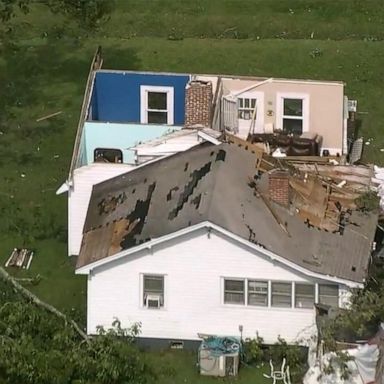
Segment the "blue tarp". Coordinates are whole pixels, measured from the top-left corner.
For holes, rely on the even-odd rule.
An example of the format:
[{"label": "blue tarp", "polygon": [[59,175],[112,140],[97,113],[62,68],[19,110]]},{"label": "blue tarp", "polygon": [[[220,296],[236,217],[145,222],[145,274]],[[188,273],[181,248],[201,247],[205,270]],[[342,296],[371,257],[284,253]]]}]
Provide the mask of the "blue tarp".
[{"label": "blue tarp", "polygon": [[232,337],[224,337],[210,336],[203,340],[199,348],[199,351],[204,350],[209,350],[212,355],[217,357],[223,355],[237,353],[241,354],[241,342],[238,338]]}]

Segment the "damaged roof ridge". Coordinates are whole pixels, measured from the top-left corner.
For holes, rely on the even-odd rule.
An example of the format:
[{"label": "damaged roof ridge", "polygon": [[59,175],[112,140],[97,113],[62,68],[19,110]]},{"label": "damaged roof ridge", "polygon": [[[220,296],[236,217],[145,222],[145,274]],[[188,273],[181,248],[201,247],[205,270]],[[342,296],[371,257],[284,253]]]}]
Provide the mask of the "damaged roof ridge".
[{"label": "damaged roof ridge", "polygon": [[[221,147],[222,144],[216,146],[211,144],[206,147],[200,147],[199,145],[192,147],[185,151],[179,152],[171,155],[167,155],[163,157],[146,162],[135,167],[122,174],[113,177],[103,181],[94,185],[92,189],[92,195],[95,195],[99,193],[105,193],[104,188],[108,186],[108,193],[114,194],[113,183],[119,180],[128,176],[133,178],[138,175],[144,171],[149,172],[156,167],[158,167],[178,157],[183,157],[195,151],[203,150],[207,148],[216,147]],[[121,189],[120,185],[117,189]]]}]

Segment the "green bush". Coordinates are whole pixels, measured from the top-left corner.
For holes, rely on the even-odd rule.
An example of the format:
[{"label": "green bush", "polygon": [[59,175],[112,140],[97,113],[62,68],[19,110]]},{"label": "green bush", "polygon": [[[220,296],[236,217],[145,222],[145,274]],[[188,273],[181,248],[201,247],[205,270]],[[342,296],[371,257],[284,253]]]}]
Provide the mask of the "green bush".
[{"label": "green bush", "polygon": [[276,367],[277,366],[281,365],[284,358],[286,359],[286,363],[290,369],[291,378],[292,382],[299,382],[302,377],[307,369],[306,358],[307,360],[307,349],[298,345],[288,345],[285,339],[279,336],[277,342],[273,345],[269,346],[267,356],[268,354],[268,360],[271,359]]},{"label": "green bush", "polygon": [[247,338],[244,343],[244,357],[247,364],[255,364],[257,365],[263,362],[264,356],[264,352],[263,348],[264,338],[260,337],[258,333],[256,333],[256,337],[254,338]]}]

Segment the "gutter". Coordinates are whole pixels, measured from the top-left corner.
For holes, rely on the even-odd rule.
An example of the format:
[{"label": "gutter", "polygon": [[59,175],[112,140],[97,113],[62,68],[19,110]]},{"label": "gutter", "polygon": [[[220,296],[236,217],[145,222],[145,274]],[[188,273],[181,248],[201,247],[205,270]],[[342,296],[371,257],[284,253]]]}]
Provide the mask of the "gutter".
[{"label": "gutter", "polygon": [[156,245],[203,228],[212,229],[229,237],[239,242],[248,247],[261,253],[269,259],[278,262],[291,268],[305,275],[318,279],[330,281],[345,285],[351,288],[364,288],[364,282],[357,282],[329,275],[326,275],[311,271],[295,263],[275,254],[256,244],[251,243],[244,239],[230,232],[219,226],[208,221],[205,221],[200,223],[152,240],[134,247],[120,252],[114,255],[101,259],[89,264],[76,269],[75,274],[88,274],[92,273],[92,270],[107,263],[114,261],[126,256],[131,255],[142,250],[149,249]]}]

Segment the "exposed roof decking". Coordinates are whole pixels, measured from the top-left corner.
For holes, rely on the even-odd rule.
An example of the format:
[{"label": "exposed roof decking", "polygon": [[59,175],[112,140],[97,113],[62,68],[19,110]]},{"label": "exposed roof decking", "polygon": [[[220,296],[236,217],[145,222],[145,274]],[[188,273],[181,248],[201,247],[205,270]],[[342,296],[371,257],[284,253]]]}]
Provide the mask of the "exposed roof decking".
[{"label": "exposed roof decking", "polygon": [[[126,249],[132,248],[144,242],[161,237],[204,221],[209,221],[250,242],[255,243],[280,256],[312,272],[362,283],[365,278],[370,256],[371,245],[376,227],[377,216],[356,211],[352,212],[351,221],[355,224],[346,226],[343,235],[331,233],[308,227],[301,219],[274,204],[274,208],[282,220],[286,222],[290,237],[283,231],[261,199],[256,197],[248,182],[255,172],[255,159],[252,154],[232,145],[225,144],[214,146],[206,144],[172,156],[102,183],[94,187],[84,230],[83,244],[78,261],[78,268]],[[263,189],[263,183],[259,183],[259,188]]]}]

